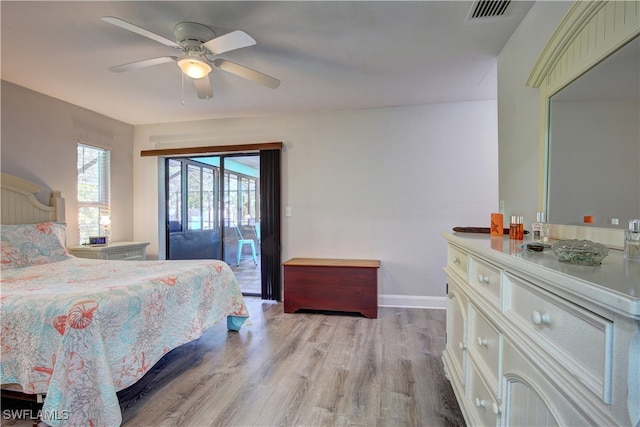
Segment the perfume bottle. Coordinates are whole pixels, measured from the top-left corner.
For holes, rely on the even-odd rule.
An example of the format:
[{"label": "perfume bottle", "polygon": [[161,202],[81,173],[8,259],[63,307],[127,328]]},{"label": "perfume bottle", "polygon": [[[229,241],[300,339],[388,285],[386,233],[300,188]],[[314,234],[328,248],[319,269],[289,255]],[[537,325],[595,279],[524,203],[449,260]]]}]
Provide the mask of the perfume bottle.
[{"label": "perfume bottle", "polygon": [[546,223],[545,218],[545,212],[537,212],[536,217],[536,221],[532,225],[532,241],[537,242],[541,242],[545,243],[548,242],[549,236],[549,224]]},{"label": "perfume bottle", "polygon": [[624,257],[626,260],[640,262],[640,219],[629,220],[629,226],[628,230],[625,230]]},{"label": "perfume bottle", "polygon": [[524,216],[517,216],[513,215],[515,216],[511,216],[510,227],[510,231],[509,236],[511,240],[524,240]]}]

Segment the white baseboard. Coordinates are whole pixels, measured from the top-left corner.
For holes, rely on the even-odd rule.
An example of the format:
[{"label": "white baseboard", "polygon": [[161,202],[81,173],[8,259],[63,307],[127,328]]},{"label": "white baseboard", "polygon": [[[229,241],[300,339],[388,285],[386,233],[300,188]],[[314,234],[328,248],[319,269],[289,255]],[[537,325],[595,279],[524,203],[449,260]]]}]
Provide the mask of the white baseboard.
[{"label": "white baseboard", "polygon": [[446,305],[447,297],[419,296],[395,295],[381,295],[378,296],[378,305],[381,307],[396,307],[411,308],[434,309],[446,309]]}]

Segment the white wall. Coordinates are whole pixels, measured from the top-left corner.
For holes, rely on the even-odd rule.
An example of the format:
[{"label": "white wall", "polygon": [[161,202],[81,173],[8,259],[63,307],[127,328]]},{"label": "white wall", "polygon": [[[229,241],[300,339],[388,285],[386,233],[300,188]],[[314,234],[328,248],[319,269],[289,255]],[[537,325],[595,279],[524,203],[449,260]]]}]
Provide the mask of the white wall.
[{"label": "white wall", "polygon": [[382,304],[425,305],[444,306],[446,248],[441,232],[456,226],[489,226],[490,212],[497,209],[498,180],[496,100],[341,112],[238,119],[226,119],[165,125],[136,126],[134,134],[135,239],[152,242],[147,253],[158,254],[158,219],[153,215],[158,205],[158,159],[138,156],[141,150],[160,148],[282,141],[285,145],[282,158],[283,206],[291,206],[292,217],[283,217],[282,258],[309,257],[373,258],[382,260],[379,292]]},{"label": "white wall", "polygon": [[132,183],[133,171],[132,150],[133,126],[4,81],[1,82],[1,172],[18,176],[42,186],[44,190],[35,196],[43,203],[47,204],[51,190],[61,190],[66,202],[67,244],[74,245],[79,243],[77,224],[77,139],[111,149],[112,175],[112,239],[117,240],[131,240],[133,236],[133,187]]},{"label": "white wall", "polygon": [[526,82],[540,53],[573,2],[569,1],[539,1],[534,4],[501,52],[498,58],[498,112],[499,146],[499,198],[505,202],[505,218],[515,214],[524,215],[526,224],[534,223],[537,206],[539,172],[539,154],[541,119],[541,98],[539,90],[525,86]]},{"label": "white wall", "polygon": [[293,215],[283,218],[283,260],[296,256],[374,258],[382,260],[379,295],[383,304],[391,304],[444,307],[446,247],[440,233],[455,226],[488,226],[490,212],[497,209],[498,180],[496,100],[261,118],[231,119],[164,125],[132,126],[9,83],[2,81],[2,171],[42,184],[45,190],[37,196],[45,203],[51,189],[61,190],[67,201],[68,243],[77,243],[76,192],[76,142],[78,138],[112,149],[112,236],[114,240],[142,240],[151,242],[150,257],[158,253],[158,200],[159,178],[156,158],[140,157],[140,150],[185,145],[219,145],[276,141],[283,141],[283,206],[291,206]]}]

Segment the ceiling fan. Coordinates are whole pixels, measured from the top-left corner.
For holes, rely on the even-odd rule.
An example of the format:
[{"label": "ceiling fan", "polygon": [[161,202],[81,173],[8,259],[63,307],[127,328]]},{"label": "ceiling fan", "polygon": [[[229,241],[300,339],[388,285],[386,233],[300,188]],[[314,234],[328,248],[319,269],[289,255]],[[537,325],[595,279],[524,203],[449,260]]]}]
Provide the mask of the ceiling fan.
[{"label": "ceiling fan", "polygon": [[190,22],[179,22],[173,29],[177,41],[173,41],[116,17],[106,16],[101,19],[106,22],[143,36],[165,45],[180,50],[180,56],[165,56],[142,60],[110,67],[111,72],[122,72],[169,62],[176,62],[186,76],[190,77],[193,81],[199,99],[210,99],[213,95],[209,74],[214,67],[270,88],[275,89],[280,85],[280,80],[228,60],[216,57],[217,55],[234,50],[255,45],[256,41],[245,32],[238,30],[217,37],[212,29],[202,24]]}]

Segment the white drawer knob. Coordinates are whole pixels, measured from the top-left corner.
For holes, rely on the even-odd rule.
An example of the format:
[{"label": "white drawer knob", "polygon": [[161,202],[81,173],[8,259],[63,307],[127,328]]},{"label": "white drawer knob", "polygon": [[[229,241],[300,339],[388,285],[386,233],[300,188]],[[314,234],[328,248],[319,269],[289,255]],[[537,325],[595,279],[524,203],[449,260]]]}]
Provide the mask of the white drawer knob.
[{"label": "white drawer knob", "polygon": [[531,318],[532,322],[537,325],[543,324],[549,326],[551,323],[550,315],[547,313],[543,313],[542,315],[539,311],[535,310],[532,313]]},{"label": "white drawer knob", "polygon": [[465,346],[467,345],[462,342],[460,342],[459,345],[460,350],[464,350],[468,347]]},{"label": "white drawer knob", "polygon": [[486,405],[486,401],[477,397],[476,396],[475,403],[478,408],[484,408]]},{"label": "white drawer knob", "polygon": [[481,274],[478,275],[478,280],[480,283],[484,283],[489,284],[489,278],[488,276],[484,276]]},{"label": "white drawer knob", "polygon": [[460,264],[461,262],[461,260],[457,257],[455,257],[453,261],[454,264]]},{"label": "white drawer knob", "polygon": [[501,413],[501,409],[499,405],[495,402],[493,402],[492,405],[492,411],[494,415],[498,415]]},{"label": "white drawer knob", "polygon": [[483,346],[488,347],[488,340],[485,338],[483,338],[479,336],[478,335],[477,342],[479,346]]}]

